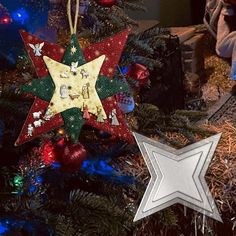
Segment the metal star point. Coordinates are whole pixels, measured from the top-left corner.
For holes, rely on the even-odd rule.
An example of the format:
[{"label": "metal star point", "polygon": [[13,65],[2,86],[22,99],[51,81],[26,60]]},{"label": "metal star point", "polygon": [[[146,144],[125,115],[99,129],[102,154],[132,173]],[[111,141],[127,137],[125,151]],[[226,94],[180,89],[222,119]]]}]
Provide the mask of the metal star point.
[{"label": "metal star point", "polygon": [[183,205],[221,222],[223,221],[220,216],[204,177],[221,136],[221,133],[178,150],[175,149],[136,133],[134,135],[149,171],[151,176],[151,178],[134,219],[136,221],[155,213],[174,204],[179,203]]}]

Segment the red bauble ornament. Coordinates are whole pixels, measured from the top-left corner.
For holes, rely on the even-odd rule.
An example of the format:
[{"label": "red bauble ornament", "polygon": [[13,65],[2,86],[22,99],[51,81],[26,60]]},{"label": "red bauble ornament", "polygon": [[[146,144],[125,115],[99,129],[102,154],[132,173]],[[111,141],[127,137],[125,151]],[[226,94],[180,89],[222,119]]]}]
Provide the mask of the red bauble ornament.
[{"label": "red bauble ornament", "polygon": [[101,6],[104,7],[111,7],[116,4],[116,0],[96,0],[96,3]]},{"label": "red bauble ornament", "polygon": [[53,162],[57,162],[57,158],[55,157],[57,157],[55,149],[51,141],[48,141],[44,143],[42,147],[42,151],[44,163],[47,165],[51,165]]},{"label": "red bauble ornament", "polygon": [[[58,152],[58,149],[64,148],[66,144],[66,142],[64,138],[59,139],[56,143],[56,149]],[[60,151],[61,153],[61,150]]]},{"label": "red bauble ornament", "polygon": [[65,146],[63,153],[61,157],[62,168],[67,171],[75,171],[80,169],[82,163],[86,158],[87,156],[87,152],[83,145],[81,143],[77,143],[75,144],[70,144]]},{"label": "red bauble ornament", "polygon": [[143,65],[137,63],[132,65],[131,65],[127,73],[126,72],[127,76],[128,76],[133,79],[137,81],[138,81],[139,85],[140,86],[144,85],[148,82],[150,74],[148,68]]}]

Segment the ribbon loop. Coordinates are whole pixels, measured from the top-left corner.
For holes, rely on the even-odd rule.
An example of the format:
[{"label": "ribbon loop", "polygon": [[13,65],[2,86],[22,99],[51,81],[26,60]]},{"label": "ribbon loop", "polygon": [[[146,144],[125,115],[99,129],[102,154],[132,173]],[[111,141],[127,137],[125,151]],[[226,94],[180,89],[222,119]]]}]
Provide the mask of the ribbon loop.
[{"label": "ribbon loop", "polygon": [[68,0],[67,7],[67,12],[68,18],[71,34],[72,36],[72,34],[76,34],[78,21],[79,15],[79,0],[76,0],[76,9],[75,14],[74,25],[74,27],[72,22],[71,7],[71,0]]}]

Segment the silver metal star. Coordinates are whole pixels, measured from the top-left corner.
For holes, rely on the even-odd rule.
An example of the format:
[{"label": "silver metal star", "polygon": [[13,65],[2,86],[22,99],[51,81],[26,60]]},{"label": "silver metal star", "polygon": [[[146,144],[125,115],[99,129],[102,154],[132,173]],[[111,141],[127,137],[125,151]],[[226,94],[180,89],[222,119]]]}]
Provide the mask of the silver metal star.
[{"label": "silver metal star", "polygon": [[136,133],[134,135],[145,161],[151,176],[151,178],[134,219],[136,221],[157,212],[174,204],[179,203],[201,213],[221,222],[223,221],[220,216],[204,177],[219,141],[221,134],[218,134],[178,150],[175,149]]}]

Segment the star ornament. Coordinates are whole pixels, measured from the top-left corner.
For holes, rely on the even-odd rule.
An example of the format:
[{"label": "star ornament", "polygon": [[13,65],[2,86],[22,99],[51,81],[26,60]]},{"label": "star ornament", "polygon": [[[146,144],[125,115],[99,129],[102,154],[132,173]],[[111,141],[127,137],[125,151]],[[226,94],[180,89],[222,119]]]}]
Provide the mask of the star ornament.
[{"label": "star ornament", "polygon": [[[122,51],[128,36],[129,30],[125,30],[109,38],[83,49],[79,45],[76,35],[72,35],[67,50],[61,47],[42,40],[22,30],[21,35],[28,53],[34,65],[39,78],[31,81],[28,85],[21,86],[23,93],[31,94],[36,98],[28,115],[15,145],[20,145],[37,137],[38,136],[55,128],[64,125],[68,135],[75,144],[77,142],[82,128],[85,124],[109,133],[114,137],[122,139],[128,142],[134,142],[133,136],[126,123],[123,115],[116,103],[114,96],[115,94],[129,90],[128,86],[121,81],[112,79]],[[105,55],[95,86],[97,94],[101,102],[97,107],[97,111],[91,112],[94,105],[88,104],[91,102],[90,95],[93,96],[94,87],[91,76],[93,73],[85,65]],[[60,88],[60,100],[67,99],[72,104],[77,105],[70,108],[64,103],[63,111],[54,115],[49,113],[51,104],[59,110],[61,101],[57,104],[52,101],[55,97],[55,91],[59,91]],[[61,64],[67,66],[65,70],[60,70],[60,74],[57,74],[58,78],[52,78],[53,70],[45,62],[46,57]],[[41,54],[41,56],[36,56],[29,44],[41,44],[44,43]],[[107,118],[113,109],[116,109],[119,125],[113,125],[112,119]],[[83,85],[83,89],[75,91],[74,84],[75,78],[79,79]],[[55,80],[68,80],[68,83],[56,86]],[[33,116],[33,112],[40,112],[40,117],[36,119]],[[77,101],[83,99],[83,106],[81,109],[81,104]],[[82,81],[90,80],[85,85]],[[121,42],[121,45],[117,46],[117,41]],[[75,53],[70,52],[76,48]],[[81,71],[77,70],[81,67]],[[78,77],[80,73],[81,77]]]},{"label": "star ornament", "polygon": [[222,134],[218,134],[201,141],[178,150],[162,144],[134,132],[134,135],[149,171],[151,176],[151,178],[134,219],[136,221],[162,210],[174,204],[179,203],[183,205],[221,222],[223,221],[220,216],[204,177],[220,138]]}]

